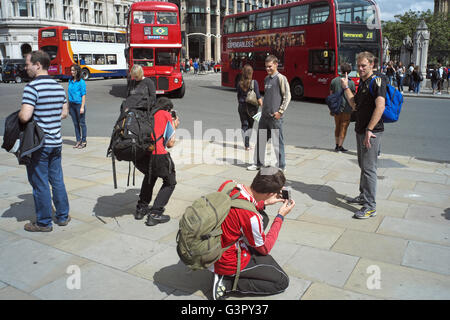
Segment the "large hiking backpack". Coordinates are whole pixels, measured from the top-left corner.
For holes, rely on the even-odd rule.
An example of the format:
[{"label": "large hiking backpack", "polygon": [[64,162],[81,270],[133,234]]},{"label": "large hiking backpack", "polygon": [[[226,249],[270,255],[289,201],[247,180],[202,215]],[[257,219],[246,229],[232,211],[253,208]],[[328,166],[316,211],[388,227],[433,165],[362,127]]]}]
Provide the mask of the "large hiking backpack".
[{"label": "large hiking backpack", "polygon": [[[386,90],[385,109],[382,116],[383,122],[388,123],[396,122],[399,118],[402,106],[403,100],[403,96],[396,88],[389,84],[386,85]],[[369,86],[369,90],[372,95],[374,94],[372,89],[374,80],[379,77],[375,76],[370,82]]]},{"label": "large hiking backpack", "polygon": [[[109,146],[107,152],[107,156],[112,156],[114,187],[117,188],[117,183],[115,167],[115,158],[119,161],[129,161],[129,172],[127,186],[129,186],[129,180],[131,168],[131,161],[135,164],[144,157],[150,157],[156,145],[156,142],[163,137],[161,136],[155,139],[154,124],[154,114],[160,110],[156,108],[152,109],[132,108],[125,106],[128,99],[121,105],[121,112],[114,126]],[[133,179],[134,186],[134,176],[135,168],[134,166]],[[149,171],[151,164],[149,163]]]},{"label": "large hiking backpack", "polygon": [[[187,207],[179,223],[179,229],[176,240],[177,242],[177,252],[182,262],[188,266],[191,270],[199,270],[207,268],[220,259],[223,253],[234,244],[222,249],[221,240],[222,231],[221,226],[232,207],[257,212],[254,204],[246,200],[238,199],[240,192],[235,193],[231,198],[230,193],[236,186],[236,182],[231,182],[224,186],[223,191],[211,193],[194,201],[191,206]],[[235,285],[237,285],[237,281],[240,273],[240,261],[241,253],[240,246],[238,246],[238,261]]]}]

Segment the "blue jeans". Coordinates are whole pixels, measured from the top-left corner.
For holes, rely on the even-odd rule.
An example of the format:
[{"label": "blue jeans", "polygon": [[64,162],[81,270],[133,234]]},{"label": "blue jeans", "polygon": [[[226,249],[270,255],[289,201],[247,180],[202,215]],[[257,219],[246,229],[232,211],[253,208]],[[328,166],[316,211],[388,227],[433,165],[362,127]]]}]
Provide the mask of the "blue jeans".
[{"label": "blue jeans", "polygon": [[421,84],[419,80],[418,82],[415,82],[414,92],[416,93],[420,93],[420,88]]},{"label": "blue jeans", "polygon": [[283,118],[277,119],[263,115],[262,115],[258,125],[257,144],[255,157],[255,161],[257,166],[264,166],[266,147],[267,141],[272,138],[272,143],[277,159],[277,167],[284,170],[286,165],[285,160],[284,140],[282,126],[283,122]]},{"label": "blue jeans", "polygon": [[[81,104],[73,103],[74,102],[69,102],[69,110],[75,129],[76,141],[86,142],[86,138],[87,130],[85,119],[86,111],[86,106],[83,114],[80,114]],[[81,134],[80,131],[80,127],[81,129]]]},{"label": "blue jeans", "polygon": [[50,182],[52,188],[53,200],[56,210],[55,217],[57,221],[62,222],[68,219],[69,207],[68,198],[64,182],[61,161],[61,153],[62,147],[44,147],[32,153],[32,159],[31,164],[27,165],[27,171],[28,179],[33,189],[33,195],[36,213],[36,221],[39,226],[46,227],[52,225],[52,198],[49,185]]}]

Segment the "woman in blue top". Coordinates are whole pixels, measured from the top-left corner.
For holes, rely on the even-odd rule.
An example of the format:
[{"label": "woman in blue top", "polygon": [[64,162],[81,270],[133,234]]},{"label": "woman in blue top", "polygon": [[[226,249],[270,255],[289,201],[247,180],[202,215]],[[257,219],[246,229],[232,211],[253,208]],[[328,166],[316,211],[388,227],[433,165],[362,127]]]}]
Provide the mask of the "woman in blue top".
[{"label": "woman in blue top", "polygon": [[75,129],[76,138],[77,142],[74,148],[85,148],[87,144],[86,140],[86,136],[87,130],[85,118],[86,110],[85,111],[86,95],[86,86],[85,82],[81,77],[81,69],[79,65],[75,64],[71,66],[71,72],[73,79],[69,80],[68,92],[69,104],[69,111],[73,121]]},{"label": "woman in blue top", "polygon": [[251,131],[253,127],[254,121],[253,117],[258,111],[258,107],[250,104],[246,102],[247,95],[251,88],[253,82],[253,89],[255,92],[259,107],[262,106],[262,100],[259,89],[258,82],[255,80],[253,80],[253,68],[249,64],[245,64],[242,70],[241,79],[237,84],[238,111],[241,123],[241,127],[243,132],[245,149],[247,151],[251,149],[249,143]]}]

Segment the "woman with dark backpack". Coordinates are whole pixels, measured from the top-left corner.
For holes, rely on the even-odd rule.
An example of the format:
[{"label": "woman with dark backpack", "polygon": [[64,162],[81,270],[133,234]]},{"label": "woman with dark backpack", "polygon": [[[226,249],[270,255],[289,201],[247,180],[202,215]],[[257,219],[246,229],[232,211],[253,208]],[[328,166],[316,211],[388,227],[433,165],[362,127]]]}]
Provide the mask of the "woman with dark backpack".
[{"label": "woman with dark backpack", "polygon": [[[254,121],[253,116],[258,112],[258,108],[262,106],[262,100],[259,89],[258,82],[255,80],[253,80],[253,68],[249,64],[245,64],[242,70],[241,78],[237,85],[238,111],[241,123],[241,126],[243,133],[245,150],[250,150],[250,146],[249,142],[250,138],[251,130],[253,127]],[[251,102],[248,95],[254,96]]]}]

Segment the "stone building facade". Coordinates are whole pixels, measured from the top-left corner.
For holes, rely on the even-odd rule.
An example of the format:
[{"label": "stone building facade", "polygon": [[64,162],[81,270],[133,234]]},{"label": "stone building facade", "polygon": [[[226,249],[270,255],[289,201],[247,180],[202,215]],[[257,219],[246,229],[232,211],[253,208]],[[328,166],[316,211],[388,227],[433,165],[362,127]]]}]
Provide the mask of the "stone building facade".
[{"label": "stone building facade", "polygon": [[[136,1],[130,0],[0,0],[0,60],[7,58],[17,59],[29,52],[38,48],[38,29],[42,27],[57,25],[80,26],[94,29],[99,28],[114,31],[124,30],[126,26],[126,16],[129,6]],[[183,45],[183,58],[198,58],[202,60],[220,60],[221,43],[220,39],[221,25],[224,15],[264,8],[289,2],[294,0],[164,0],[177,4],[180,10]]]},{"label": "stone building facade", "polygon": [[24,54],[38,49],[38,29],[42,27],[57,25],[61,25],[76,26],[93,29],[107,29],[113,31],[125,30],[126,22],[126,15],[129,5],[135,1],[121,0],[0,0],[0,61],[6,58],[17,59],[22,58]]}]

